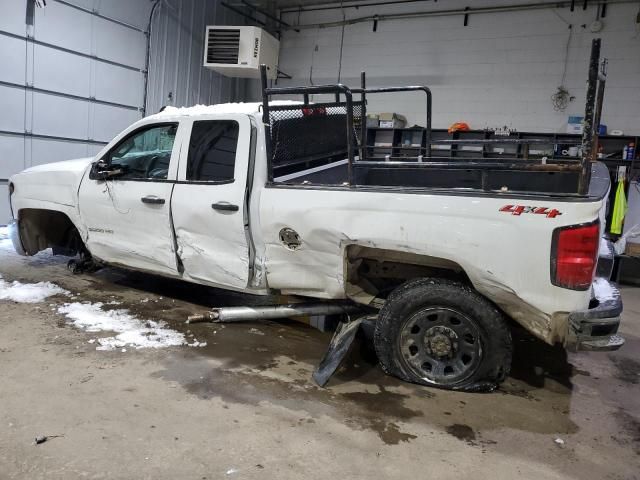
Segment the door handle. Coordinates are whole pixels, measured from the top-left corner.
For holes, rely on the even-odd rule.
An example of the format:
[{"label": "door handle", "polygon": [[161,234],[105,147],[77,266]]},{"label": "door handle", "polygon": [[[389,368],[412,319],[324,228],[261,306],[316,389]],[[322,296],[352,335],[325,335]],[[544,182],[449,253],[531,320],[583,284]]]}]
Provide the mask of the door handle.
[{"label": "door handle", "polygon": [[238,211],[240,206],[224,202],[219,202],[217,203],[212,204],[212,208],[215,210],[234,212]]},{"label": "door handle", "polygon": [[141,202],[148,204],[155,204],[160,205],[165,204],[165,199],[156,197],[157,196],[146,196],[141,198]]}]

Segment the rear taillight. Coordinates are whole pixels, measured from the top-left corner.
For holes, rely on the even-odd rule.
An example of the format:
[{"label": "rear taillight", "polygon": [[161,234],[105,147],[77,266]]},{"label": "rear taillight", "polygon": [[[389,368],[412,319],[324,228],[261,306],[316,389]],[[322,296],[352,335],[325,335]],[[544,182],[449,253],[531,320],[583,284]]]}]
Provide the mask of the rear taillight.
[{"label": "rear taillight", "polygon": [[596,267],[599,245],[599,221],[590,224],[562,227],[554,230],[552,244],[551,280],[554,285],[565,288],[576,290],[587,290],[591,285]]}]

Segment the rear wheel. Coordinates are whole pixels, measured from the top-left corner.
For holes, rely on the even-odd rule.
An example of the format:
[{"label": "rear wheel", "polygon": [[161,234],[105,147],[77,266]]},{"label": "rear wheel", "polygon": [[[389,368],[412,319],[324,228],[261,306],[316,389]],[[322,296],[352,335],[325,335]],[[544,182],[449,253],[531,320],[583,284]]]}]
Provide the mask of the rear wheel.
[{"label": "rear wheel", "polygon": [[385,372],[410,382],[450,389],[469,391],[491,391],[507,377],[510,368],[512,347],[510,331],[503,316],[499,310],[470,287],[450,280],[425,278],[409,281],[392,292],[380,313],[374,335],[376,352]]}]

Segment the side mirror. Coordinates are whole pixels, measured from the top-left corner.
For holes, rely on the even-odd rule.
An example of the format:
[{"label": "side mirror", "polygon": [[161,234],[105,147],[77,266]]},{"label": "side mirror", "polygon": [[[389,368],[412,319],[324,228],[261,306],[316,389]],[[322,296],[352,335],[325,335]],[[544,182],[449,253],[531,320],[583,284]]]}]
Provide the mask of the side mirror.
[{"label": "side mirror", "polygon": [[123,168],[118,165],[112,165],[107,163],[102,160],[100,160],[94,164],[93,163],[88,177],[92,180],[103,181],[123,175],[125,173]]}]

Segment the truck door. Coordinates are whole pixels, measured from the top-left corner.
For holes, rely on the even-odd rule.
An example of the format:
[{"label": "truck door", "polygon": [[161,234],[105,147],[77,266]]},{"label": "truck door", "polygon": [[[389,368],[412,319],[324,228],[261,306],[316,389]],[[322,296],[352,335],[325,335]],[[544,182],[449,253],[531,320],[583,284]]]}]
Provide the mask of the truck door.
[{"label": "truck door", "polygon": [[113,168],[122,168],[123,174],[105,181],[92,178],[88,174],[82,181],[79,192],[79,206],[81,218],[88,229],[87,247],[95,257],[108,262],[148,271],[178,276],[178,272],[174,238],[171,226],[170,201],[177,170],[180,142],[176,140],[184,127],[175,122],[149,124],[136,129],[124,137],[103,156],[101,161]]},{"label": "truck door", "polygon": [[172,197],[172,214],[179,258],[182,263],[184,277],[203,283],[239,290],[245,290],[249,280],[250,260],[248,241],[249,230],[246,209],[246,196],[252,129],[248,115],[229,115],[202,116],[190,121],[188,141],[183,144],[177,182]]}]

